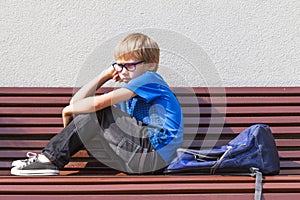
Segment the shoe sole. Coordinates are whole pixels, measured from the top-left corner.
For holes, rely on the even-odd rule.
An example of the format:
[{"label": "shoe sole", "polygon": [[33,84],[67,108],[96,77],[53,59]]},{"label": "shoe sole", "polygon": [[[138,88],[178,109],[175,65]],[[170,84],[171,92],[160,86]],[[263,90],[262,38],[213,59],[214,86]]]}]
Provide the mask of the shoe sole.
[{"label": "shoe sole", "polygon": [[16,167],[15,167],[11,169],[11,173],[12,175],[21,176],[50,176],[59,175],[59,170],[51,170],[47,169],[41,170],[20,170]]}]

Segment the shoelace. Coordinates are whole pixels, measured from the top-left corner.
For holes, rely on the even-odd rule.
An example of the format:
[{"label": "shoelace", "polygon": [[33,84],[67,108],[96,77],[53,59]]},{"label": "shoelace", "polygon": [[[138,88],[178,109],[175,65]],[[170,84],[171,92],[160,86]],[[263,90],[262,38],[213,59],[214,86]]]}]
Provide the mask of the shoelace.
[{"label": "shoelace", "polygon": [[26,156],[29,158],[22,161],[24,161],[22,165],[19,167],[24,167],[34,162],[38,159],[38,154],[31,152],[27,152]]}]

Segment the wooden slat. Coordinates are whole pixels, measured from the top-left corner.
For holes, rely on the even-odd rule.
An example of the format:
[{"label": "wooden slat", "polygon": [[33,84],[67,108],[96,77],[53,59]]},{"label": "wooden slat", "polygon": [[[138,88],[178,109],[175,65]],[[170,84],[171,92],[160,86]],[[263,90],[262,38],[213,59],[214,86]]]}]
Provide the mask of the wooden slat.
[{"label": "wooden slat", "polygon": [[[3,148],[31,148],[29,147],[36,148],[40,148],[45,146],[48,142],[48,140],[38,140],[36,139],[32,140],[28,139],[30,140],[0,140],[0,146]],[[275,139],[276,145],[279,147],[299,147],[300,139],[294,139],[290,140],[286,139]],[[215,142],[213,143],[217,145],[222,145],[227,144],[230,140],[231,139],[227,139],[211,138],[212,139],[207,139],[206,142],[209,141]],[[203,140],[196,140],[192,141],[187,141],[183,144],[184,146],[188,144],[194,143],[192,147],[199,147],[203,144]]]},{"label": "wooden slat", "polygon": [[[254,183],[255,178],[248,176],[236,176],[214,175],[192,175],[194,176],[186,175],[174,175],[168,176],[160,175],[136,176],[138,175],[116,176],[112,176],[108,175],[99,177],[95,176],[83,176],[79,177],[75,176],[55,176],[50,178],[42,176],[32,177],[27,177],[25,176],[17,178],[13,176],[5,176],[1,177],[0,185],[7,184],[7,185],[20,184],[30,184],[34,178],[35,183],[42,184],[65,184],[74,185],[81,181],[82,181],[82,184],[121,184],[138,184],[153,183],[151,184],[160,183],[223,183],[237,182],[242,183]],[[293,176],[265,176],[263,182],[266,183],[280,183],[286,181],[300,182],[300,175],[295,175]]]},{"label": "wooden slat", "polygon": [[62,111],[64,107],[1,107],[0,110],[0,116],[61,116]]},{"label": "wooden slat", "polygon": [[[237,134],[241,132],[247,128],[249,126],[242,126],[240,127],[212,127],[208,128],[198,127],[185,127],[184,129],[186,134],[210,134],[208,133],[215,134],[221,134],[219,133],[226,134]],[[284,127],[276,126],[270,126],[271,130],[274,135],[299,135],[300,131],[299,127],[295,126],[282,126]],[[0,129],[0,134],[1,132],[1,127]]]},{"label": "wooden slat", "polygon": [[230,125],[249,124],[253,124],[262,123],[270,125],[274,125],[287,124],[291,125],[291,124],[295,125],[299,125],[300,123],[300,115],[299,117],[291,116],[266,116],[262,117],[260,116],[256,116],[254,117],[224,117],[226,118],[220,117],[211,117],[213,118],[207,117],[201,117],[200,119],[196,117],[193,117],[185,118],[185,124],[188,125],[193,125],[197,124],[202,125],[214,125],[223,124]]},{"label": "wooden slat", "polygon": [[[224,90],[226,94],[245,95],[245,94],[252,95],[283,95],[281,94],[290,95],[300,95],[300,87],[224,87],[226,88],[214,87],[207,88],[205,87],[190,87],[186,88],[178,87],[172,87],[171,89],[177,94],[185,94],[189,93],[204,94],[223,94]],[[52,95],[50,94],[71,95],[75,89],[67,87],[61,87],[57,88],[53,87],[0,87],[0,94],[4,95],[35,94],[40,95],[45,94]],[[111,88],[101,88],[100,92],[106,92],[112,90]]]},{"label": "wooden slat", "polygon": [[[21,150],[0,150],[0,157],[1,159],[6,158],[6,159],[11,158],[24,158],[26,157],[26,153],[34,150],[26,150],[26,147],[25,147]],[[74,157],[81,158],[85,158],[89,157],[89,156],[86,150],[81,150],[75,154]],[[35,148],[43,148],[43,146],[38,146],[40,147],[32,147]],[[38,153],[41,152],[37,150],[34,152]]]},{"label": "wooden slat", "polygon": [[280,167],[283,168],[289,168],[287,169],[296,168],[300,168],[300,162],[299,160],[295,160],[293,161],[281,161],[280,163]]},{"label": "wooden slat", "polygon": [[[253,194],[247,193],[249,194],[237,194],[229,193],[225,194],[220,194],[149,194],[145,195],[141,194],[123,195],[125,194],[119,195],[101,195],[97,194],[83,195],[63,195],[59,194],[45,195],[32,195],[28,196],[24,195],[0,195],[0,199],[11,200],[24,200],[27,196],[32,200],[41,200],[39,199],[48,200],[58,199],[65,200],[93,200],[97,199],[114,200],[134,199],[145,200],[158,200],[156,199],[167,200],[171,199],[174,200],[181,200],[185,199],[194,200],[208,200],[206,199],[214,200],[218,200],[222,197],[222,200],[253,200]],[[264,199],[269,200],[269,197]],[[270,199],[273,198],[271,195]],[[271,199],[276,200],[278,199]],[[292,200],[294,199],[289,199]]]},{"label": "wooden slat", "polygon": [[[282,169],[288,169],[286,168],[293,169],[300,169],[300,151],[279,151],[279,155],[280,157],[282,161],[281,161],[280,165]],[[0,151],[0,159],[5,159],[4,161],[0,161],[0,167],[10,167],[11,165],[11,161],[15,160],[18,159],[23,159],[28,151],[33,151],[31,150],[19,150],[21,151],[13,150],[6,150],[4,151]],[[72,157],[75,159],[80,159],[89,158],[91,159],[87,162],[96,162],[97,164],[97,160],[93,160],[88,154],[85,150],[81,150]],[[73,166],[79,167],[79,165],[78,164],[74,165],[74,163],[66,167],[75,167]],[[85,164],[84,165],[80,165],[80,167],[85,167],[87,160],[85,162],[81,162]],[[287,159],[287,161],[282,160],[282,159]],[[36,150],[35,152],[41,152],[37,150]],[[98,157],[102,160],[104,158]],[[108,162],[108,159],[104,161]],[[294,161],[289,161],[292,159]],[[7,161],[8,158],[10,161]],[[96,166],[100,166],[102,165],[98,165]],[[101,156],[100,153],[99,156]]]},{"label": "wooden slat", "polygon": [[71,99],[70,97],[57,97],[59,96],[53,97],[39,97],[41,96],[35,97],[16,97],[6,96],[4,97],[0,96],[0,105],[3,106],[13,106],[11,105],[18,106],[25,106],[23,105],[30,106],[42,106],[40,105],[47,106],[63,106],[68,105]]},{"label": "wooden slat", "polygon": [[[10,158],[12,159],[25,157],[26,153],[29,151],[33,151],[35,150],[26,150],[26,148],[29,148],[26,146],[30,146],[26,142],[23,149],[25,149],[25,150],[0,150],[0,157],[1,159],[6,158]],[[279,151],[279,155],[281,159],[289,159],[300,160],[300,150],[292,151],[288,151],[288,150],[286,151]],[[78,152],[72,157],[77,158],[87,158],[89,157],[88,153],[84,150],[82,150]],[[42,149],[44,147],[42,141],[41,143],[35,144],[34,143],[32,148],[36,148],[36,150],[35,152],[39,153],[41,151],[38,149]],[[296,162],[297,164],[298,166],[298,162]],[[101,155],[100,153],[99,155]]]},{"label": "wooden slat", "polygon": [[[182,107],[182,110],[185,116],[189,116],[193,115],[200,116],[215,114],[214,115],[218,114],[222,115],[226,114],[227,115],[244,115],[248,116],[251,115],[253,116],[258,115],[263,116],[267,116],[274,115],[272,116],[281,115],[300,115],[300,106],[264,106],[262,107],[213,107],[215,108],[207,107],[200,107],[195,109],[194,107]],[[1,107],[0,112],[0,116],[61,116],[61,112],[64,107],[58,106],[60,107]]]},{"label": "wooden slat", "polygon": [[[89,169],[94,170],[94,174],[97,174],[99,170],[107,169],[105,170],[109,171],[107,170],[112,170],[105,165],[101,163],[96,160],[89,160],[79,161],[75,159],[76,160],[71,160],[65,167],[64,169],[74,168],[79,169]],[[285,171],[295,169],[299,171],[295,174],[300,174],[300,161],[281,161],[280,163],[281,171],[283,172]],[[25,157],[23,156],[21,157],[10,157],[10,160],[8,160],[0,161],[0,169],[3,168],[11,168],[11,162],[17,159],[22,159]],[[107,163],[110,161],[106,160],[104,161]],[[103,167],[102,168],[102,169],[99,168]]]},{"label": "wooden slat", "polygon": [[280,151],[278,152],[280,157],[284,159],[300,159],[300,152],[299,150],[296,150],[292,151]]},{"label": "wooden slat", "polygon": [[19,117],[1,117],[0,120],[0,126],[7,126],[12,125],[17,126],[24,125],[43,126],[47,125],[56,126],[62,126],[62,119],[59,117]]},{"label": "wooden slat", "polygon": [[[184,147],[188,147],[188,146],[192,148],[202,147],[208,147],[204,145],[204,142],[212,141],[207,145],[215,144],[216,146],[220,146],[225,145],[231,140],[229,139],[221,139],[216,136],[215,138],[210,137],[209,139],[203,140],[198,139],[192,140],[186,140],[184,141],[182,146]],[[275,140],[277,147],[296,147],[300,149],[299,143],[300,145],[300,139],[275,139]],[[210,147],[212,146],[207,146]]]},{"label": "wooden slat", "polygon": [[248,107],[243,107],[239,106],[237,107],[200,107],[195,109],[194,107],[182,107],[182,112],[186,115],[197,115],[202,116],[200,115],[217,114],[238,115],[259,115],[257,114],[264,115],[284,115],[282,114],[289,115],[300,115],[300,106],[264,106],[254,107],[256,106]]},{"label": "wooden slat", "polygon": [[[243,194],[235,193],[218,193],[216,194],[149,194],[145,195],[141,194],[123,195],[125,194],[119,195],[101,195],[97,194],[81,195],[61,195],[57,194],[47,195],[0,195],[0,199],[11,200],[23,200],[27,197],[33,200],[41,200],[39,199],[48,200],[58,199],[65,200],[83,200],[81,199],[92,200],[98,199],[113,200],[135,199],[144,200],[158,200],[156,199],[167,200],[171,199],[174,200],[182,200],[186,199],[193,200],[221,200],[219,199],[226,200],[254,200],[254,195],[250,193]],[[299,200],[300,193],[291,193],[287,194],[279,193],[267,193],[263,195],[263,200],[284,200],[288,195],[288,200]]]},{"label": "wooden slat", "polygon": [[73,93],[73,88],[69,88],[57,87],[58,88],[52,87],[11,87],[0,87],[0,94],[4,96],[4,95],[6,96],[11,95],[9,96],[18,95],[36,95],[40,96],[44,94],[45,95],[69,95]]},{"label": "wooden slat", "polygon": [[280,175],[290,175],[288,176],[299,175],[300,174],[300,170],[298,169],[281,169],[280,171]]},{"label": "wooden slat", "polygon": [[[78,89],[79,88],[61,87],[56,87],[58,88],[52,87],[0,87],[0,96],[72,96]],[[97,92],[98,94],[108,92],[114,89],[115,88],[106,87],[99,89]]]},{"label": "wooden slat", "polygon": [[[151,184],[160,183],[223,183],[229,183],[233,181],[243,183],[254,183],[255,178],[248,176],[236,176],[214,175],[192,175],[194,176],[186,175],[167,175],[169,176],[161,175],[152,175],[144,176],[136,175],[114,176],[109,175],[100,177],[96,176],[83,176],[77,177],[79,176],[54,176],[49,179],[49,177],[42,176],[30,177],[24,176],[20,177],[8,176],[2,176],[1,178],[0,185],[6,184],[11,185],[19,183],[20,184],[28,184],[32,183],[32,179],[34,179],[35,183],[42,184],[63,184],[76,185],[80,180],[84,184],[116,184],[120,183],[127,184],[138,184],[153,183]],[[300,182],[300,175],[296,175],[290,176],[265,176],[263,180],[264,183],[279,183],[287,181]]]},{"label": "wooden slat", "polygon": [[[72,195],[92,193],[103,194],[141,194],[139,193],[148,194],[173,194],[179,191],[182,193],[210,193],[225,192],[234,193],[237,187],[239,188],[239,192],[246,193],[253,193],[254,183],[216,183],[212,184],[202,183],[191,184],[191,183],[186,184],[168,184],[168,187],[166,187],[162,184],[115,184],[112,188],[112,185],[104,185],[100,184],[96,185],[81,185],[76,187],[76,185],[41,185],[34,187],[30,185],[2,185],[0,188],[0,194],[27,194],[30,190],[30,194],[50,194],[54,193],[59,194],[72,194]],[[267,183],[263,186],[269,190],[279,191],[280,187],[289,192],[297,192],[299,187],[299,183],[291,183],[289,186],[283,183],[279,184],[273,183],[267,184]]]},{"label": "wooden slat", "polygon": [[[30,191],[30,194],[68,194],[72,195],[83,194],[112,194],[110,195],[119,194],[175,194],[179,191],[182,193],[196,194],[201,193],[235,193],[238,187],[239,193],[254,193],[254,183],[233,183],[227,184],[229,183],[216,183],[212,184],[202,183],[188,183],[168,184],[168,188],[163,184],[121,184],[107,185],[103,184],[91,185],[82,185],[78,186],[74,185],[36,185],[34,188],[30,185],[21,185],[17,184],[11,185],[2,185],[0,188],[0,194],[28,194]],[[264,183],[264,192],[268,193],[269,192],[295,192],[300,193],[300,183],[294,182],[289,183]]]},{"label": "wooden slat", "polygon": [[208,97],[200,97],[196,98],[192,97],[178,97],[179,102],[186,105],[187,104],[191,106],[197,106],[198,104],[202,106],[207,106],[213,104],[216,106],[232,105],[285,105],[299,105],[300,100],[300,96],[282,96],[274,98],[275,97],[262,96],[260,97]]},{"label": "wooden slat", "polygon": [[187,88],[177,87],[173,87],[172,89],[175,93],[179,95],[190,94],[211,95],[223,95],[225,90],[225,95],[242,95],[255,96],[260,95],[258,96],[271,95],[275,96],[280,95],[278,96],[287,95],[295,95],[299,96],[300,94],[300,87],[227,87],[223,88],[217,87],[212,87],[208,88],[204,87],[193,87]]},{"label": "wooden slat", "polygon": [[18,135],[17,137],[25,136],[30,135],[50,135],[55,134],[60,132],[63,128],[62,126],[58,127],[0,127],[0,136],[8,136],[15,137],[13,136]]},{"label": "wooden slat", "polygon": [[[64,127],[61,126],[57,127],[0,127],[0,137],[3,136],[19,137],[29,135],[52,135],[60,132],[63,128]],[[186,127],[185,126],[184,131],[186,135],[190,135],[192,136],[196,134],[201,135],[209,134],[213,134],[232,135],[236,135],[247,128],[246,126],[244,127],[212,127],[208,128],[194,127]],[[290,137],[294,135],[295,136],[299,136],[300,132],[300,131],[299,127],[295,126],[290,126],[278,127],[276,126],[272,127],[273,126],[269,127],[271,128],[273,135],[286,135]]]},{"label": "wooden slat", "polygon": [[[121,176],[108,176],[96,177],[98,176],[84,176],[80,177],[68,176],[55,176],[50,179],[50,181],[48,177],[19,177],[17,180],[16,177],[10,176],[5,176],[1,177],[0,185],[5,184],[17,184],[15,183],[24,184],[30,184],[32,179],[35,179],[35,182],[41,184],[68,184],[72,185],[76,183],[81,180],[83,184],[116,184],[120,183],[127,184],[133,183],[137,184],[154,183],[207,183],[227,183],[233,181],[243,183],[253,183],[254,178],[250,176],[231,176],[209,175],[197,175],[193,176],[183,175],[174,175],[170,176],[158,175],[153,176],[153,175],[146,176],[144,177],[135,175]],[[263,181],[270,182],[279,182],[289,180],[291,180],[284,176],[273,177],[269,176]],[[293,176],[293,181],[300,181],[298,176]]]},{"label": "wooden slat", "polygon": [[[265,117],[257,116],[254,117],[225,117],[227,118],[219,117],[200,117],[202,118],[194,117],[190,117],[184,119],[186,126],[201,125],[221,125],[225,124],[226,126],[231,125],[252,124],[263,123],[271,125],[276,125],[278,126],[283,124],[292,125],[300,125],[300,117],[290,116],[263,116]],[[34,125],[38,126],[47,125],[58,126],[62,126],[62,121],[61,117],[4,117],[0,117],[0,126],[6,126],[13,125],[17,126],[26,125]]]},{"label": "wooden slat", "polygon": [[13,148],[17,149],[35,148],[41,148],[46,146],[48,142],[48,140],[0,140],[0,144],[1,148]]},{"label": "wooden slat", "polygon": [[[120,173],[117,171],[112,169],[107,167],[107,166],[100,163],[95,160],[88,161],[88,160],[81,161],[75,160],[72,159],[65,167],[62,171],[61,175],[65,175],[76,174],[80,173],[82,175],[89,175],[87,174],[96,175],[104,175],[115,174]],[[300,170],[299,165],[300,164],[295,161],[281,161],[281,165],[280,175],[300,175]],[[1,175],[10,175],[9,171],[11,167],[12,160],[8,161],[0,161],[0,172],[4,172],[0,174]],[[111,162],[109,160],[105,160],[106,164],[107,163]],[[4,171],[7,170],[6,172]]]},{"label": "wooden slat", "polygon": [[[248,105],[246,104],[253,105],[257,104],[270,105],[274,105],[278,104],[280,105],[284,104],[289,105],[293,104],[294,105],[299,105],[300,97],[298,96],[294,97],[283,96],[275,98],[271,97],[225,97],[227,98],[219,97],[200,97],[196,98],[192,97],[178,97],[179,102],[182,104],[188,104],[191,106],[195,106],[200,105],[207,106],[213,104],[217,105],[215,106],[221,105],[221,106],[234,104],[235,105]],[[38,106],[42,105],[47,106],[63,106],[68,104],[71,98],[72,97],[58,97],[60,96],[54,97],[53,96],[47,97],[40,96],[34,97],[22,97],[0,96],[0,106],[7,106],[16,105],[20,106],[25,105]]]}]

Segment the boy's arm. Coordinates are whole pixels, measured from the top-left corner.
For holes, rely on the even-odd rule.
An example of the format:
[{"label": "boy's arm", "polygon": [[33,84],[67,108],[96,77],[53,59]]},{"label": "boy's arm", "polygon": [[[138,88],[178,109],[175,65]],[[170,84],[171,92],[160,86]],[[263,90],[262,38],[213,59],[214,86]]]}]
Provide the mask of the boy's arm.
[{"label": "boy's arm", "polygon": [[69,122],[69,121],[73,114],[78,114],[94,112],[105,108],[118,103],[125,101],[130,98],[131,98],[137,95],[133,92],[125,88],[121,88],[102,95],[89,97],[83,99],[73,103],[63,109],[63,118],[64,128]]},{"label": "boy's arm", "polygon": [[113,79],[116,81],[118,81],[119,77],[118,78],[118,73],[114,71],[113,67],[109,67],[109,68],[105,70],[100,74],[85,85],[77,91],[70,101],[70,104],[72,104],[85,98],[90,96],[94,96],[94,95],[98,88],[99,88],[106,82],[111,79]]}]

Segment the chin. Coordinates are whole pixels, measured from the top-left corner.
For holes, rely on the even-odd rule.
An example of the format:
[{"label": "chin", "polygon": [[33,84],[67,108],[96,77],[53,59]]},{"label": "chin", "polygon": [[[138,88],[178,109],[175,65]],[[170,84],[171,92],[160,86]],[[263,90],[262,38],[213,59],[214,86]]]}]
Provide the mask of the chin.
[{"label": "chin", "polygon": [[128,79],[123,79],[122,82],[127,83],[131,80]]}]

